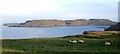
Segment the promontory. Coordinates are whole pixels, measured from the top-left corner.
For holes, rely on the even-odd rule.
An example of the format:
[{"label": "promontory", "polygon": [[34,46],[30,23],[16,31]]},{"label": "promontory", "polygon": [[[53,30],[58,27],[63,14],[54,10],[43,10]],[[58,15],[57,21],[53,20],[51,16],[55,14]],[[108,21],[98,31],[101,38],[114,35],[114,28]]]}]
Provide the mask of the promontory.
[{"label": "promontory", "polygon": [[8,23],[4,24],[4,26],[13,27],[46,27],[59,26],[109,26],[114,25],[118,22],[116,22],[106,19],[88,19],[90,20],[82,19],[77,19],[75,20],[29,20],[23,23]]}]

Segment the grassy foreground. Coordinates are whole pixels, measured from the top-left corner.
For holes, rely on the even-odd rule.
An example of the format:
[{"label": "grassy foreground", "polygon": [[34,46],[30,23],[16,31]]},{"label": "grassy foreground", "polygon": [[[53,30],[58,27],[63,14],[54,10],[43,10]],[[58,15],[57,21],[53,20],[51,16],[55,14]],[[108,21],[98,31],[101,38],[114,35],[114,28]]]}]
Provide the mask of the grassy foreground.
[{"label": "grassy foreground", "polygon": [[[8,52],[119,52],[120,50],[120,35],[116,34],[112,35],[108,34],[100,35],[90,34],[86,34],[88,35],[79,35],[69,36],[54,38],[39,38],[23,39],[14,39],[10,40],[8,39],[2,40],[2,51],[3,53]],[[81,40],[81,39],[85,41],[85,44],[79,43],[71,43],[69,42],[70,38],[72,40]],[[111,46],[106,46],[103,44],[107,41],[110,41],[111,42]]]}]

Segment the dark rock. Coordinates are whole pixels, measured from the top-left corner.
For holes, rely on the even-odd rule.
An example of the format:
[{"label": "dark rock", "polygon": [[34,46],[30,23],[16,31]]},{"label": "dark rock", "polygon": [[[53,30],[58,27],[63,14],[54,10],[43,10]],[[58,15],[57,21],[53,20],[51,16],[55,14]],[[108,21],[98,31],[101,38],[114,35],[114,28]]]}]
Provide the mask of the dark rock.
[{"label": "dark rock", "polygon": [[115,25],[108,27],[110,28],[105,29],[105,31],[120,31],[120,22]]}]

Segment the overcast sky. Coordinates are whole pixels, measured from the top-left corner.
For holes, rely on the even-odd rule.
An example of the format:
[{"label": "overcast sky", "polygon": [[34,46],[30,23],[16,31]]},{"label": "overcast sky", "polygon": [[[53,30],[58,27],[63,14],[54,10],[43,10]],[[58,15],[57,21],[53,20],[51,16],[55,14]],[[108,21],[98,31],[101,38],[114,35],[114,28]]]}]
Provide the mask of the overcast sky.
[{"label": "overcast sky", "polygon": [[109,19],[115,21],[119,20],[118,19],[118,1],[120,0],[0,0],[0,16],[2,16],[1,18],[3,19],[3,23],[14,22],[23,22],[27,20],[36,19],[60,19],[64,20],[75,19],[89,19],[93,18],[98,19]]}]

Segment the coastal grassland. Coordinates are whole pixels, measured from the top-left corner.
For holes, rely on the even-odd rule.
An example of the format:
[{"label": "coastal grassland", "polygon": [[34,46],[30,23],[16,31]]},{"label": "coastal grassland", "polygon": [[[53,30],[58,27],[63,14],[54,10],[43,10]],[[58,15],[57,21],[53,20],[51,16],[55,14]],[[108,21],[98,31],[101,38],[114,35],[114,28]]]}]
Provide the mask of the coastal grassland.
[{"label": "coastal grassland", "polygon": [[[108,34],[98,35],[92,34],[88,34],[86,35],[79,35],[67,36],[63,37],[51,38],[38,38],[22,39],[6,39],[2,40],[2,50],[3,54],[5,52],[119,52],[120,50],[120,35],[118,34],[114,34],[112,35]],[[69,40],[79,40],[81,39],[85,41],[85,44],[79,43],[70,43]],[[110,46],[106,46],[103,44],[107,41],[110,41],[111,43],[111,45]]]}]

